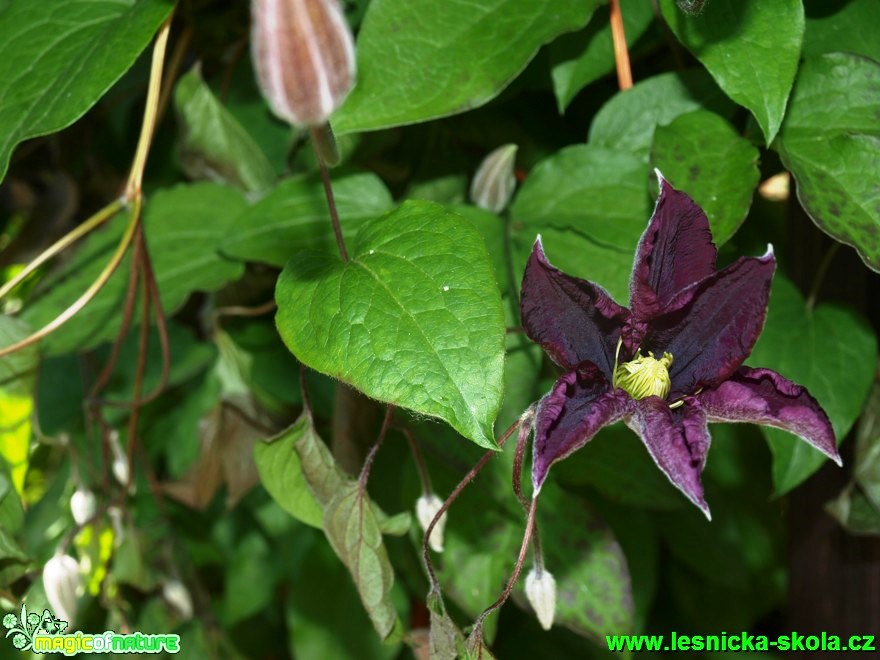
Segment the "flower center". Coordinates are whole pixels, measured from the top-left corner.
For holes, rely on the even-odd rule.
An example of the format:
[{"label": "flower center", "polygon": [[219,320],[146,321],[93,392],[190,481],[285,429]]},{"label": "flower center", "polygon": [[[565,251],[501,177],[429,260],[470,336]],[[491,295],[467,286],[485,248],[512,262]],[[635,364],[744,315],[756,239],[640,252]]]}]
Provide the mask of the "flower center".
[{"label": "flower center", "polygon": [[671,385],[668,370],[674,360],[672,354],[665,352],[659,360],[655,358],[653,352],[648,352],[647,356],[639,354],[636,358],[617,367],[614,373],[613,386],[623,389],[634,399],[638,400],[651,396],[657,396],[665,399],[669,393]]}]

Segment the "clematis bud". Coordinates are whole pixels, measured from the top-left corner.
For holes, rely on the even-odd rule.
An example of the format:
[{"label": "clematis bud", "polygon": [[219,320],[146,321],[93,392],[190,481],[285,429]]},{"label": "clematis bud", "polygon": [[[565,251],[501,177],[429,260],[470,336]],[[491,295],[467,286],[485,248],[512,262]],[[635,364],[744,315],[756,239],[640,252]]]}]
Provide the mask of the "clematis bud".
[{"label": "clematis bud", "polygon": [[[416,507],[416,511],[417,517],[422,529],[426,531],[434,517],[441,508],[444,501],[432,493],[427,495],[423,495],[417,500]],[[443,552],[443,532],[446,522],[447,515],[445,511],[433,529],[429,541],[430,548],[437,552]]]},{"label": "clematis bud", "polygon": [[82,525],[92,518],[96,509],[96,500],[95,496],[91,491],[84,489],[77,489],[70,498],[70,506],[73,517],[77,525]]},{"label": "clematis bud", "polygon": [[193,617],[193,605],[192,600],[188,591],[181,581],[174,579],[170,579],[163,584],[162,591],[162,595],[165,600],[182,618],[187,620]]},{"label": "clematis bud", "polygon": [[121,445],[119,439],[119,435],[116,430],[112,430],[108,435],[108,442],[110,446],[112,457],[111,467],[114,475],[120,485],[127,486],[130,478],[130,467],[127,455]]},{"label": "clematis bud", "polygon": [[526,579],[525,589],[527,597],[537,617],[540,624],[544,630],[549,630],[552,626],[554,620],[556,603],[556,583],[551,573],[544,569],[533,568],[529,573]]},{"label": "clematis bud", "polygon": [[485,210],[495,213],[503,211],[511,200],[516,184],[516,180],[513,173],[515,158],[518,148],[517,144],[507,144],[496,149],[486,156],[477,171],[472,182],[470,194],[472,200],[476,205]]},{"label": "clematis bud", "polygon": [[77,561],[69,555],[58,553],[44,565],[42,575],[45,593],[53,613],[57,618],[69,622],[73,620],[76,613],[78,594],[80,587],[80,575]]},{"label": "clematis bud", "polygon": [[332,112],[342,103],[354,84],[355,64],[353,38],[337,0],[251,0],[252,24],[252,55],[261,91],[276,115],[292,124],[318,126],[324,124]]}]

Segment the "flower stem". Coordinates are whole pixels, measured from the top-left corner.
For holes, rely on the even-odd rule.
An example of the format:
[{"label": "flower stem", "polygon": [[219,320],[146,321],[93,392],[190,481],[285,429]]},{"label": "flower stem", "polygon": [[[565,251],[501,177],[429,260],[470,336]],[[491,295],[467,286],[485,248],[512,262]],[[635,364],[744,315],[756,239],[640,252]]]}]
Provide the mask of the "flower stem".
[{"label": "flower stem", "polygon": [[389,403],[386,408],[386,413],[377,439],[371,448],[365,460],[358,479],[358,486],[361,493],[365,492],[373,463],[376,455],[386,436],[393,417],[395,406]]},{"label": "flower stem", "polygon": [[422,491],[424,495],[430,495],[433,491],[430,475],[426,467],[423,455],[419,449],[415,438],[411,430],[405,427],[401,430],[408,443],[416,465],[422,487]]},{"label": "flower stem", "polygon": [[842,243],[834,241],[828,249],[822,259],[814,277],[812,284],[806,303],[806,309],[808,314],[812,312],[816,303],[823,283],[828,270]]},{"label": "flower stem", "polygon": [[312,144],[316,154],[318,162],[326,198],[340,256],[343,262],[349,262],[349,257],[346,248],[340,223],[327,164],[324,158],[328,155],[322,152],[323,145],[325,145],[325,141],[320,137],[317,129],[312,129]]},{"label": "flower stem", "polygon": [[610,23],[614,49],[615,61],[619,85],[620,90],[625,90],[630,89],[633,85],[629,55],[626,41],[622,14],[619,0],[610,0]]}]

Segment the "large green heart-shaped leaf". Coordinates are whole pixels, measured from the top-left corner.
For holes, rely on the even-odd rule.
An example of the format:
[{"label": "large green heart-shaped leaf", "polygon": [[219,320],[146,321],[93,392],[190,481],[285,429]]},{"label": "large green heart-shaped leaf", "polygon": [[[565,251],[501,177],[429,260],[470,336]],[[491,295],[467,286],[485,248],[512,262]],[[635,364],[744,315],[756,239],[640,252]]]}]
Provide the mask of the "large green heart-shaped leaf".
[{"label": "large green heart-shaped leaf", "polygon": [[510,212],[513,220],[513,239],[519,269],[523,266],[537,234],[541,233],[549,260],[564,270],[601,284],[619,301],[626,301],[633,253],[650,214],[649,201],[645,184],[649,170],[639,157],[630,153],[588,145],[576,145],[562,150],[537,165],[532,171],[519,192]]},{"label": "large green heart-shaped leaf", "polygon": [[666,126],[659,126],[655,132],[652,153],[653,163],[675,187],[686,191],[708,215],[713,239],[716,245],[722,245],[732,236],[746,218],[760,174],[757,165],[759,157],[758,151],[751,143],[739,136],[729,123],[714,113],[700,110],[682,115]]},{"label": "large green heart-shaped leaf", "polygon": [[168,0],[116,0],[112,2],[97,2],[93,0],[66,0],[62,2],[32,2],[17,0],[0,7],[0,78],[3,82],[3,90],[0,94],[0,181],[6,171],[12,149],[22,140],[60,130],[82,116],[123,74],[147,45],[174,5]]},{"label": "large green heart-shaped leaf", "polygon": [[[780,138],[779,149],[783,162],[796,178],[798,197],[805,210],[820,228],[837,240],[854,247],[867,265],[874,270],[880,271],[880,195],[876,180],[880,142],[880,63],[854,55],[835,53],[809,59],[803,64]],[[839,102],[841,98],[847,99],[845,105]]]},{"label": "large green heart-shaped leaf", "polygon": [[[846,435],[861,410],[873,381],[877,355],[877,340],[870,328],[851,310],[823,304],[808,312],[803,298],[791,282],[777,274],[774,280],[768,316],[764,330],[748,361],[751,365],[774,369],[787,378],[806,387],[827,412],[839,442]],[[801,483],[821,466],[827,458],[804,442],[778,429],[762,427],[773,454],[773,480],[776,493],[783,494]]]},{"label": "large green heart-shaped leaf", "polygon": [[357,49],[358,82],[350,96],[333,118],[333,126],[338,133],[372,130],[419,122],[454,114],[482,105],[496,96],[528,63],[540,47],[562,33],[578,29],[585,24],[600,0],[487,0],[475,3],[469,0],[385,0],[371,3],[358,36]]},{"label": "large green heart-shaped leaf", "polygon": [[466,220],[430,202],[408,202],[396,211],[363,226],[354,243],[352,260],[346,263],[323,252],[309,251],[298,254],[285,265],[276,289],[278,329],[289,349],[306,365],[351,384],[373,398],[445,420],[459,432],[484,447],[494,447],[492,424],[501,404],[505,330],[502,306],[493,268],[482,238]]},{"label": "large green heart-shaped leaf", "polygon": [[880,60],[880,40],[877,35],[877,6],[875,0],[851,0],[845,3],[830,3],[825,0],[804,0],[806,15],[806,28],[803,45],[803,56],[808,57],[825,53],[844,51]]},{"label": "large green heart-shaped leaf", "polygon": [[[324,190],[319,178],[290,178],[281,182],[265,197],[239,215],[223,243],[223,252],[234,258],[271,264],[282,267],[295,252],[305,249],[322,249],[335,252],[336,248]],[[341,177],[333,182],[334,196],[343,231],[351,232],[368,219],[375,218],[391,209],[394,204],[389,191],[377,176],[365,173]]]},{"label": "large green heart-shaped leaf", "polygon": [[701,109],[712,110],[727,117],[732,106],[712,79],[700,68],[677,73],[664,73],[639,82],[633,88],[617,93],[596,114],[589,131],[589,142],[594,145],[632,152],[647,160],[656,126],[668,124],[682,114]]},{"label": "large green heart-shaped leaf", "polygon": [[782,123],[788,97],[797,71],[805,25],[804,12],[801,0],[776,0],[772,2],[743,2],[739,0],[711,0],[699,14],[690,15],[679,10],[674,0],[661,0],[663,15],[678,38],[701,62],[729,97],[750,110],[761,127],[768,145],[772,142]]}]

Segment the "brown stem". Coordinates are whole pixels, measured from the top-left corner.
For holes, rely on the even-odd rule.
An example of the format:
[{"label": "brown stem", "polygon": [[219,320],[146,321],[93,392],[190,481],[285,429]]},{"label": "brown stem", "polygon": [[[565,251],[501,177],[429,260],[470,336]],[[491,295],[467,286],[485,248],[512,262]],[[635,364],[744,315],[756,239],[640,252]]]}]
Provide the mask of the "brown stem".
[{"label": "brown stem", "polygon": [[376,455],[386,436],[392,420],[395,408],[393,404],[388,404],[386,408],[386,413],[380,431],[378,438],[371,448],[365,460],[359,476],[358,483],[359,488],[362,494],[366,491],[370,473]]},{"label": "brown stem", "polygon": [[426,495],[433,493],[431,478],[425,464],[424,458],[419,448],[413,433],[407,428],[403,428],[402,431],[407,440],[417,468],[422,487],[423,494]]},{"label": "brown stem", "polygon": [[[142,293],[141,328],[139,339],[138,352],[133,385],[133,401],[138,402],[141,397],[142,386],[146,368],[150,327],[149,320],[151,303],[148,285],[144,277]],[[128,422],[128,446],[127,457],[129,465],[128,483],[125,488],[130,490],[134,475],[134,455],[137,445],[137,427],[139,419],[140,405],[132,405]]]},{"label": "brown stem", "polygon": [[318,161],[323,185],[337,244],[341,259],[345,262],[349,262],[349,257],[345,245],[334,196],[327,166],[322,159],[321,154],[318,153]]},{"label": "brown stem", "polygon": [[475,623],[473,635],[479,638],[482,636],[482,627],[483,623],[488,616],[503,605],[509,597],[521,573],[532,536],[536,520],[536,513],[538,498],[536,497],[532,499],[531,504],[528,509],[525,531],[516,564],[513,572],[504,590],[497,600],[482,612]]},{"label": "brown stem", "polygon": [[[446,499],[429,524],[423,537],[422,548],[423,559],[429,577],[430,587],[430,594],[440,597],[440,589],[430,556],[429,542],[432,532],[442,515],[446,512],[468,484],[472,482],[492,456],[496,455],[498,452],[490,450],[485,453],[464,477]],[[497,441],[497,445],[501,448],[522,422],[519,418],[507,429]]]},{"label": "brown stem", "polygon": [[618,77],[619,87],[622,90],[630,89],[633,85],[631,68],[628,50],[626,42],[623,19],[619,0],[610,0],[610,24],[613,42],[616,68]]}]

